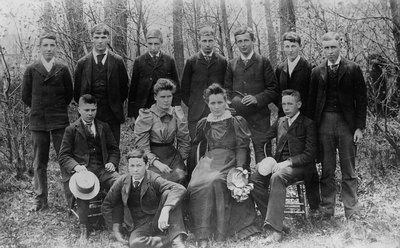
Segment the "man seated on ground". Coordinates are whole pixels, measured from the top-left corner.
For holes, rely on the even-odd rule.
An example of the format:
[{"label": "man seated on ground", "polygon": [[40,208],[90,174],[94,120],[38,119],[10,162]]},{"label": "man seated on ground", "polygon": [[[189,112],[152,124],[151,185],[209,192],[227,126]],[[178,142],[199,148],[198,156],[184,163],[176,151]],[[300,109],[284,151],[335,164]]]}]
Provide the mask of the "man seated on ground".
[{"label": "man seated on ground", "polygon": [[[313,121],[302,114],[299,110],[301,103],[300,92],[291,89],[282,91],[282,106],[285,116],[278,119],[268,131],[267,136],[268,142],[276,137],[276,147],[275,158],[278,163],[276,163],[263,171],[262,176],[257,170],[251,177],[251,181],[254,185],[254,189],[252,195],[265,218],[264,225],[272,230],[271,234],[266,238],[266,243],[272,243],[281,241],[282,237],[286,192],[286,187],[300,180],[304,180],[309,174],[313,172],[312,168],[315,164],[317,138],[315,125]],[[272,187],[268,196],[268,186]],[[318,195],[318,191],[312,193]],[[315,190],[314,188],[309,190]]]},{"label": "man seated on ground", "polygon": [[158,174],[148,170],[148,159],[144,151],[139,148],[128,153],[126,157],[128,161],[128,173],[117,180],[108,193],[103,203],[102,208],[103,215],[108,225],[112,227],[114,236],[118,241],[127,244],[120,231],[121,224],[124,218],[124,207],[128,208],[134,223],[134,229],[130,234],[129,243],[129,247],[163,247],[170,244],[172,248],[180,248],[185,247],[183,240],[187,235],[184,226],[182,212],[180,204],[187,190],[181,185],[164,179]]},{"label": "man seated on ground", "polygon": [[[83,171],[89,171],[94,173],[98,178],[102,188],[108,190],[119,176],[116,171],[120,158],[120,151],[113,134],[108,124],[95,119],[96,115],[97,107],[96,99],[91,95],[87,94],[80,97],[78,110],[81,116],[78,120],[66,128],[61,147],[59,158],[64,186],[68,202],[71,203],[72,198],[72,194],[69,187],[69,183],[71,176],[75,173],[79,173]],[[77,198],[76,200],[81,232],[80,239],[84,240],[88,238],[88,226],[89,200]]]}]

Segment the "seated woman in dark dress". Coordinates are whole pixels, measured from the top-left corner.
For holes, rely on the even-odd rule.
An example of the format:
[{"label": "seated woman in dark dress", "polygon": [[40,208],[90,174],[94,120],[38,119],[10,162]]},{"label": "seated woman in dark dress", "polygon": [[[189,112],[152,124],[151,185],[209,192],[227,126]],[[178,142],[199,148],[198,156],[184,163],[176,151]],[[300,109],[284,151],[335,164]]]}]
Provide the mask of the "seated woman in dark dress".
[{"label": "seated woman in dark dress", "polygon": [[135,147],[144,150],[149,160],[149,169],[159,174],[164,178],[171,181],[184,184],[186,175],[186,168],[184,162],[187,158],[190,150],[190,139],[187,121],[180,106],[172,108],[171,104],[176,87],[169,79],[160,78],[154,86],[154,96],[156,103],[152,105],[150,109],[141,108],[135,123],[134,133],[135,137]]},{"label": "seated woman in dark dress", "polygon": [[207,143],[207,150],[205,155],[199,162],[192,174],[192,178],[188,186],[189,208],[193,231],[200,247],[208,247],[208,239],[213,237],[218,241],[224,240],[227,237],[234,235],[240,239],[242,239],[259,232],[258,228],[254,224],[256,217],[256,212],[252,199],[248,199],[242,202],[236,202],[231,196],[230,192],[227,187],[226,180],[229,170],[236,167],[247,167],[249,142],[250,142],[250,132],[244,119],[239,116],[233,117],[227,109],[227,98],[225,90],[217,84],[213,84],[204,91],[204,98],[210,109],[211,113],[206,117],[202,119],[198,122],[194,144],[197,144],[204,139]]}]

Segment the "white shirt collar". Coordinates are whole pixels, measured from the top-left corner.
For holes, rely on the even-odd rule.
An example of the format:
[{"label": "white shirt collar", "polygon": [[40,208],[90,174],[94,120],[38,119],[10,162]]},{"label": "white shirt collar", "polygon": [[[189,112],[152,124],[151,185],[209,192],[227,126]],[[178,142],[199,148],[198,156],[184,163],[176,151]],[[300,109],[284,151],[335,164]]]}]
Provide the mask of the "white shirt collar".
[{"label": "white shirt collar", "polygon": [[229,110],[225,110],[225,112],[220,116],[218,117],[214,116],[211,112],[207,117],[207,121],[210,122],[216,122],[224,120],[232,117],[231,112]]},{"label": "white shirt collar", "polygon": [[46,61],[43,56],[41,56],[41,61],[43,65],[47,71],[48,72],[50,72],[54,64],[55,60],[54,56],[49,62]]},{"label": "white shirt collar", "polygon": [[[93,49],[93,57],[95,61],[96,64],[98,64],[97,57],[97,55],[100,55],[100,53],[98,53],[94,50],[96,49]],[[102,60],[103,61],[101,61],[103,65],[104,65],[108,55],[108,48],[106,48],[106,51],[102,54],[106,54],[105,55]]]},{"label": "white shirt collar", "polygon": [[160,57],[161,51],[160,51],[155,55],[151,55],[153,54],[149,52],[150,57],[153,58],[155,57],[153,56]]},{"label": "white shirt collar", "polygon": [[96,136],[96,129],[95,125],[94,120],[90,123],[85,122],[83,119],[81,119],[84,125],[89,125],[90,124],[91,125],[90,128],[95,136]]},{"label": "white shirt collar", "polygon": [[300,55],[299,54],[293,62],[292,62],[288,59],[287,58],[288,65],[288,69],[289,75],[291,75],[294,69],[298,63],[300,59]]},{"label": "white shirt collar", "polygon": [[242,60],[245,61],[246,60],[250,60],[254,53],[254,49],[246,58],[242,53],[240,55]]},{"label": "white shirt collar", "polygon": [[208,56],[212,57],[214,51],[212,50],[210,54],[205,54],[202,49],[201,52],[202,53],[204,57]]},{"label": "white shirt collar", "polygon": [[332,62],[328,60],[327,64],[328,66],[335,65],[339,64],[341,60],[341,56],[339,55],[338,59],[334,62],[336,63],[332,63]]},{"label": "white shirt collar", "polygon": [[288,117],[288,122],[289,126],[291,126],[295,120],[296,120],[300,113],[300,111],[298,111],[293,117],[289,118]]},{"label": "white shirt collar", "polygon": [[141,184],[144,178],[143,176],[141,179],[137,180],[133,177],[132,178],[132,183],[134,184],[135,181],[138,181],[140,186],[140,184]]}]

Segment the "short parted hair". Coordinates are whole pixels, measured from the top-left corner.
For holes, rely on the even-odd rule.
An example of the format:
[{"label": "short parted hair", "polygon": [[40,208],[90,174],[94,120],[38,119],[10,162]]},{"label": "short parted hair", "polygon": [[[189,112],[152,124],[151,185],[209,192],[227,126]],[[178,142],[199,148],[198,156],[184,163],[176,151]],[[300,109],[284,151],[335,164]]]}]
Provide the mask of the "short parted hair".
[{"label": "short parted hair", "polygon": [[161,43],[163,43],[163,39],[161,31],[157,29],[152,29],[148,30],[148,31],[146,35],[146,39],[154,38],[158,38],[159,39]]},{"label": "short parted hair", "polygon": [[91,32],[91,34],[92,38],[94,34],[101,34],[110,35],[110,31],[108,26],[107,25],[103,23],[99,23],[92,27]]},{"label": "short parted hair", "polygon": [[287,90],[283,90],[281,94],[282,98],[284,96],[293,96],[295,98],[296,102],[300,102],[301,100],[301,96],[299,91],[292,89],[285,89]]},{"label": "short parted hair", "polygon": [[246,34],[244,33],[249,33],[250,35],[251,40],[254,41],[255,39],[254,33],[252,29],[250,27],[244,26],[242,26],[238,28],[234,31],[235,42],[236,40],[236,36]]},{"label": "short parted hair", "polygon": [[341,38],[339,34],[336,32],[328,32],[324,34],[321,38],[322,41],[326,41],[335,40],[340,41],[340,37]]},{"label": "short parted hair", "polygon": [[215,32],[213,28],[210,26],[206,26],[202,27],[199,31],[199,36],[215,36]]},{"label": "short parted hair", "polygon": [[153,88],[154,94],[156,95],[161,91],[165,90],[170,91],[174,94],[176,90],[176,86],[175,85],[170,79],[164,78],[159,78]]},{"label": "short parted hair", "polygon": [[135,149],[134,149],[127,153],[129,154],[126,155],[126,159],[129,160],[131,158],[142,158],[145,163],[147,164],[148,162],[148,158],[144,150],[142,149],[137,149],[139,148]]},{"label": "short parted hair", "polygon": [[296,33],[292,31],[288,32],[287,32],[283,34],[282,39],[283,41],[287,41],[295,43],[299,43],[297,44],[301,45],[301,37]]},{"label": "short parted hair", "polygon": [[203,98],[208,104],[210,95],[222,94],[226,102],[227,98],[227,94],[225,89],[220,86],[220,84],[216,83],[212,83],[208,88],[204,90],[203,97]]},{"label": "short parted hair", "polygon": [[96,104],[97,106],[97,101],[95,97],[93,95],[87,94],[82,95],[79,99],[79,104]]},{"label": "short parted hair", "polygon": [[41,35],[39,39],[39,45],[41,45],[43,40],[46,39],[50,39],[56,41],[57,44],[56,35],[52,33],[45,33]]}]

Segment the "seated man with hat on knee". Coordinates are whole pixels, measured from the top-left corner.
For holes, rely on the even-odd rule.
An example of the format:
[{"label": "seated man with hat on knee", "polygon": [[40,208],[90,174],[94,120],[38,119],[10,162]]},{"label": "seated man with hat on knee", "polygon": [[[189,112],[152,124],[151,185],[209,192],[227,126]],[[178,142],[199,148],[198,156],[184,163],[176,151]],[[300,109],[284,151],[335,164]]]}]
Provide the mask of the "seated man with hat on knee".
[{"label": "seated man with hat on knee", "polygon": [[[276,137],[276,150],[274,158],[268,157],[263,160],[257,165],[258,171],[251,175],[251,181],[254,185],[254,189],[251,194],[261,212],[263,218],[265,218],[264,225],[272,230],[271,234],[266,238],[266,243],[272,243],[282,241],[282,231],[286,228],[283,224],[284,216],[286,193],[286,187],[300,180],[304,180],[313,173],[315,164],[317,145],[316,127],[313,121],[300,113],[301,102],[300,93],[295,90],[290,89],[282,91],[282,108],[286,116],[280,118],[271,126],[266,135],[268,142]],[[312,192],[306,192],[319,196],[318,187],[308,188]],[[270,185],[270,193],[267,192]]]},{"label": "seated man with hat on knee", "polygon": [[128,153],[126,157],[128,161],[128,173],[120,177],[111,188],[103,202],[102,207],[103,215],[109,226],[112,225],[114,237],[120,242],[125,244],[128,243],[123,237],[120,231],[121,225],[124,219],[124,208],[128,208],[134,223],[134,228],[130,231],[129,244],[129,248],[146,247],[161,247],[182,248],[186,247],[183,240],[187,237],[182,214],[181,204],[186,192],[185,186],[166,180],[156,173],[147,169],[149,165],[148,158],[143,149],[135,149]]},{"label": "seated man with hat on knee", "polygon": [[98,193],[101,187],[106,190],[110,189],[113,184],[120,175],[116,171],[118,165],[120,160],[120,151],[109,125],[96,119],[97,104],[96,99],[91,95],[87,94],[80,97],[78,110],[80,114],[80,118],[76,121],[66,128],[59,155],[59,159],[66,197],[69,203],[71,203],[72,195],[76,198],[78,216],[79,216],[81,234],[80,237],[82,241],[88,238],[88,226],[89,200],[93,199]]}]

